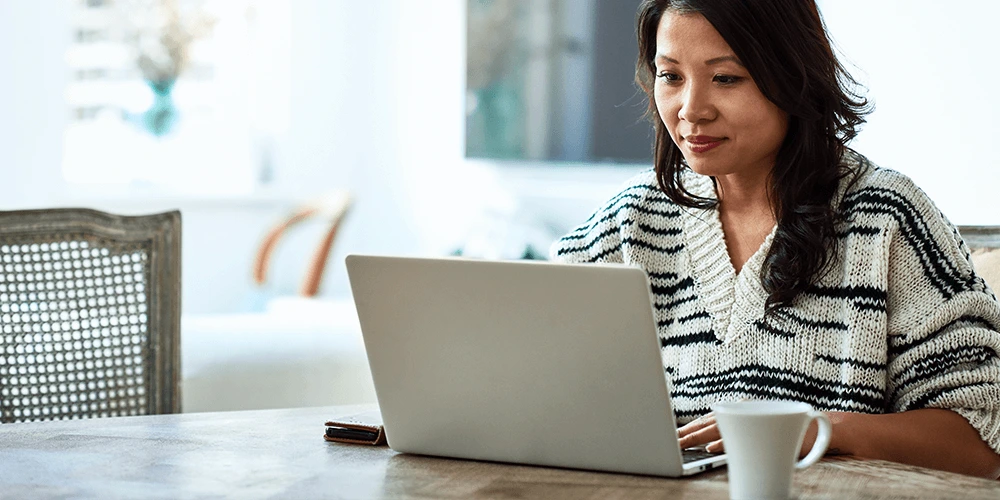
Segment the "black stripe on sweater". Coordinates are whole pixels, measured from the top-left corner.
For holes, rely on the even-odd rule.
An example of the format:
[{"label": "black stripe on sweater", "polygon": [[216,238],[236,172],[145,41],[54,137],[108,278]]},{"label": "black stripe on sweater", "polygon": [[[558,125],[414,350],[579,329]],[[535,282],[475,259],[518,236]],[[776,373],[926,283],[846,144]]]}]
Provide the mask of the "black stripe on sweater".
[{"label": "black stripe on sweater", "polygon": [[[647,224],[640,223],[636,226],[645,233],[661,236],[675,236],[682,233],[681,228],[671,228],[667,229],[657,228]],[[630,219],[624,219],[620,224],[609,227],[597,235],[593,237],[593,241],[601,240],[604,237],[619,231],[619,227],[627,227],[635,222]],[[582,240],[591,237],[593,227],[586,232],[573,233],[560,238],[560,241],[566,242],[574,240]]]},{"label": "black stripe on sweater", "polygon": [[978,366],[996,359],[998,355],[994,350],[983,346],[961,346],[928,356],[915,363],[907,370],[897,376],[895,383],[896,387],[889,399],[896,399],[900,393],[904,392],[915,384],[947,373],[957,367],[964,365],[973,365]]},{"label": "black stripe on sweater", "polygon": [[786,338],[792,338],[796,335],[792,332],[789,332],[768,324],[762,320],[756,320],[753,325],[761,331],[772,335],[781,337]]},{"label": "black stripe on sweater", "polygon": [[[603,243],[607,237],[608,237],[619,232],[619,228],[615,227],[611,227],[595,236],[593,240],[582,246],[560,248],[556,254],[560,256],[574,253],[589,252],[594,247]],[[566,241],[574,238],[564,237],[561,241]],[[611,246],[618,247],[617,243]]]},{"label": "black stripe on sweater", "polygon": [[663,272],[659,273],[653,272],[647,272],[647,276],[652,280],[674,280],[680,277],[678,274],[671,272]]},{"label": "black stripe on sweater", "polygon": [[675,409],[675,418],[679,420],[685,419],[693,417],[699,417],[711,411],[710,408],[704,407],[688,410],[679,410]]},{"label": "black stripe on sweater", "polygon": [[618,254],[619,258],[621,255],[621,248],[616,246],[607,249],[597,254],[591,256],[585,261],[589,263],[593,263],[601,261],[607,257],[613,255]]},{"label": "black stripe on sweater", "polygon": [[882,233],[882,228],[876,227],[857,225],[859,226],[851,226],[845,230],[837,233],[837,238],[844,239],[850,236],[856,235],[861,236],[876,236]]},{"label": "black stripe on sweater", "polygon": [[713,330],[707,330],[683,335],[679,335],[667,337],[661,337],[660,340],[661,347],[675,346],[680,347],[702,343],[709,343],[718,345],[722,344]]},{"label": "black stripe on sweater", "polygon": [[845,384],[833,381],[818,378],[811,375],[792,371],[786,368],[777,368],[755,363],[751,363],[715,373],[697,374],[679,378],[674,380],[675,384],[693,389],[717,389],[726,381],[743,379],[748,380],[756,379],[769,380],[786,380],[790,384],[776,384],[775,387],[790,388],[797,384],[824,387],[833,394],[856,394],[863,398],[870,397],[881,397],[882,393],[881,387],[874,385],[869,386]]},{"label": "black stripe on sweater", "polygon": [[838,321],[815,320],[801,317],[788,311],[784,311],[780,317],[783,319],[787,319],[800,325],[813,329],[818,329],[842,331],[847,331],[849,327],[845,323]]},{"label": "black stripe on sweater", "polygon": [[694,286],[694,281],[692,277],[688,277],[672,285],[657,285],[651,284],[650,287],[652,293],[658,296],[672,296],[681,290],[685,290]]},{"label": "black stripe on sweater", "polygon": [[860,311],[866,311],[886,312],[886,308],[885,304],[869,302],[853,301],[852,306],[856,309]]},{"label": "black stripe on sweater", "polygon": [[953,327],[960,324],[966,324],[963,326],[977,326],[992,330],[998,330],[989,321],[981,317],[972,315],[964,315],[950,322],[939,329],[925,336],[912,341],[907,342],[908,336],[898,336],[890,337],[890,345],[888,351],[891,358],[899,355],[910,349],[920,346],[935,339],[942,334],[948,331]]},{"label": "black stripe on sweater", "polygon": [[840,365],[847,365],[856,368],[882,371],[886,370],[886,362],[869,362],[853,359],[845,358],[841,358],[823,354],[817,354],[814,359],[818,361],[823,361],[831,364]]},{"label": "black stripe on sweater", "polygon": [[989,387],[994,386],[997,382],[990,381],[988,382],[982,382],[954,387],[949,387],[941,388],[931,391],[919,397],[904,407],[902,411],[926,408],[932,403],[954,392],[971,389],[977,387]]},{"label": "black stripe on sweater", "polygon": [[[593,235],[591,232],[583,232],[585,233],[574,234],[570,234],[560,238],[560,242],[565,242],[585,239]],[[600,233],[593,237],[593,241],[597,241],[611,234],[618,232],[621,229],[617,226],[611,226]]]},{"label": "black stripe on sweater", "polygon": [[[861,402],[853,400],[833,399],[826,397],[818,397],[806,395],[781,388],[776,388],[756,386],[741,387],[733,386],[710,393],[703,394],[713,400],[718,400],[720,395],[726,395],[727,400],[735,399],[783,400],[801,401],[811,404],[815,409],[825,411],[840,411],[879,414],[885,412],[883,407],[873,407]],[[676,414],[678,418],[705,413],[710,410],[701,410],[695,409],[686,411],[677,411]],[[671,396],[675,398],[688,397],[686,391],[675,389]]]},{"label": "black stripe on sweater", "polygon": [[835,382],[784,369],[773,368],[758,364],[750,364],[713,374],[705,374],[674,379],[675,393],[678,397],[684,396],[693,398],[723,392],[742,392],[749,395],[774,399],[793,399],[827,407],[839,401],[849,401],[856,405],[844,405],[844,409],[852,408],[858,412],[857,405],[871,412],[880,412],[883,407],[883,393],[880,387]]},{"label": "black stripe on sweater", "polygon": [[681,234],[682,230],[679,228],[671,228],[667,229],[657,228],[644,223],[640,223],[636,226],[645,233],[661,236],[675,236]]},{"label": "black stripe on sweater", "polygon": [[598,214],[605,210],[611,209],[615,204],[624,199],[628,199],[639,200],[646,199],[652,202],[667,204],[674,204],[671,200],[656,187],[644,184],[630,186],[624,189],[606,202],[603,209],[598,211],[590,216],[583,224],[589,223]]},{"label": "black stripe on sweater", "polygon": [[[670,211],[658,210],[640,205],[627,203],[619,206],[612,212],[606,214],[600,220],[579,226],[569,234],[561,238],[561,240],[576,240],[585,238],[597,227],[603,223],[616,220],[620,212],[626,209],[630,209],[636,212],[644,214],[670,218],[676,217],[680,215],[679,211]],[[615,224],[616,227],[622,224]]]},{"label": "black stripe on sweater", "polygon": [[887,292],[872,286],[834,286],[828,287],[824,286],[812,285],[806,289],[804,293],[825,298],[849,299],[854,307],[861,310],[869,310],[886,311]]},{"label": "black stripe on sweater", "polygon": [[627,245],[645,248],[656,252],[670,254],[675,254],[684,248],[684,244],[680,244],[671,246],[660,246],[640,239],[632,236],[628,236],[624,238],[623,237],[621,242],[623,247]]},{"label": "black stripe on sweater", "polygon": [[917,208],[907,199],[897,192],[888,189],[871,187],[860,190],[846,198],[842,206],[847,218],[855,213],[876,214],[885,214],[893,217],[897,222],[901,235],[920,262],[924,274],[944,298],[949,298],[965,288],[969,278],[963,276],[953,267],[936,240],[932,236],[929,227]]},{"label": "black stripe on sweater", "polygon": [[[680,216],[680,210],[659,210],[644,206],[643,202],[651,202],[662,203],[670,206],[674,206],[671,201],[666,203],[662,200],[624,192],[605,205],[606,207],[597,211],[572,232],[574,234],[588,232],[601,223],[616,218],[619,213],[624,209],[630,208],[642,213],[653,215],[659,215],[671,218]],[[618,203],[625,199],[625,203]],[[594,219],[600,215],[600,219]]]},{"label": "black stripe on sweater", "polygon": [[654,303],[654,307],[659,311],[668,310],[685,303],[698,299],[698,295],[689,295],[689,296],[680,298],[663,303],[658,302]]},{"label": "black stripe on sweater", "polygon": [[710,318],[710,316],[707,312],[703,311],[678,318],[671,318],[659,321],[657,324],[658,328],[669,326],[675,323],[681,324],[689,322],[697,319],[706,318]]},{"label": "black stripe on sweater", "polygon": [[[848,330],[847,325],[841,322],[834,321],[814,320],[801,317],[786,310],[779,310],[776,319],[768,321],[760,320],[755,321],[754,325],[763,332],[782,337],[790,338],[795,336],[795,332],[788,329],[788,322],[794,323],[811,331],[822,330],[834,330],[843,332]],[[780,322],[786,322],[782,325]]]}]

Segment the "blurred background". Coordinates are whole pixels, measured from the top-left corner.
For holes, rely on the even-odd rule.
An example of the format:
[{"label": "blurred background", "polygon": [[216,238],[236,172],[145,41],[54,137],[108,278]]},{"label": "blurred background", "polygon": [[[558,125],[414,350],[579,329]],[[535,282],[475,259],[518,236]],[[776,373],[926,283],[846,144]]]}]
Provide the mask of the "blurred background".
[{"label": "blurred background", "polygon": [[[551,241],[582,220],[632,174],[649,167],[651,135],[642,115],[646,105],[633,84],[635,0],[0,0],[0,209],[82,206],[130,215],[175,209],[183,213],[182,337],[185,411],[278,407],[374,401],[343,262],[348,253],[433,256],[454,255],[501,259],[544,258]],[[999,224],[1000,218],[990,204],[1000,186],[993,150],[1000,127],[992,21],[1000,12],[1000,4],[968,0],[950,3],[946,12],[930,0],[820,0],[823,16],[846,63],[877,107],[854,147],[877,163],[912,176],[955,224]],[[315,296],[302,295],[307,265],[330,226],[330,218],[314,217],[286,230],[273,246],[265,279],[255,282],[253,268],[267,235],[300,208],[319,198],[350,208],[339,227]]]}]

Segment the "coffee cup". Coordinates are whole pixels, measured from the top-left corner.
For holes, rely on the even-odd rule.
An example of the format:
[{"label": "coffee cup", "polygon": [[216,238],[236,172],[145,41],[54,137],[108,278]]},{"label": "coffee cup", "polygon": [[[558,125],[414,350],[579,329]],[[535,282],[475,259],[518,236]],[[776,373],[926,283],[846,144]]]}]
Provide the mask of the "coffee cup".
[{"label": "coffee cup", "polygon": [[[794,470],[806,468],[816,463],[825,453],[829,444],[832,428],[828,417],[806,403],[786,401],[741,401],[715,404],[713,408],[716,422],[721,434],[726,454],[731,500],[760,499],[785,499],[791,497],[791,484]],[[811,451],[801,460],[796,461],[808,426],[813,419],[817,421],[819,430]]]}]

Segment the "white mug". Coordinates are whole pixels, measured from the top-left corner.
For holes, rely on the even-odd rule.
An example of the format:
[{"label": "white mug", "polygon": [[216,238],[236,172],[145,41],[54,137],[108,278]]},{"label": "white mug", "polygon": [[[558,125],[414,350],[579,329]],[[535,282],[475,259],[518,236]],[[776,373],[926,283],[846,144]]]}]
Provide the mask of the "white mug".
[{"label": "white mug", "polygon": [[[785,499],[790,497],[792,474],[795,469],[803,469],[816,463],[825,453],[829,444],[832,428],[828,417],[806,403],[783,401],[742,401],[716,404],[713,408],[716,422],[722,437],[726,455],[731,500],[755,499]],[[807,456],[796,462],[806,430],[813,419],[817,420],[819,428],[816,440]]]}]

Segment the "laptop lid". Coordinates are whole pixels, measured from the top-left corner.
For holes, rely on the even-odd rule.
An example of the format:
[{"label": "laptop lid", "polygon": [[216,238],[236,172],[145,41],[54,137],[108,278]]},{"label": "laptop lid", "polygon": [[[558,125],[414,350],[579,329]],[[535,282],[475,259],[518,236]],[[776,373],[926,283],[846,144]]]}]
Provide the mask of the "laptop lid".
[{"label": "laptop lid", "polygon": [[611,264],[572,265],[524,261],[507,262],[454,259],[427,259],[350,255],[346,263],[389,446],[397,451],[451,457],[666,476],[684,475],[666,378],[661,359],[647,277],[641,269]]}]

